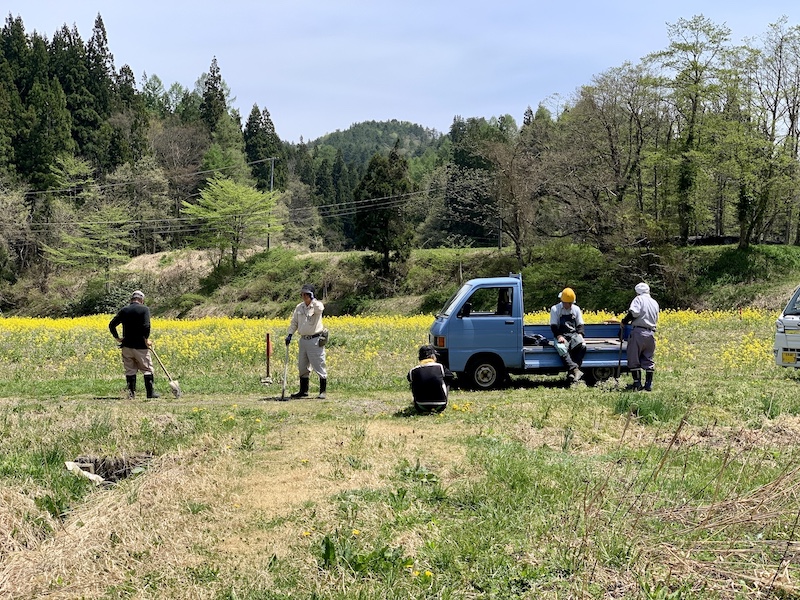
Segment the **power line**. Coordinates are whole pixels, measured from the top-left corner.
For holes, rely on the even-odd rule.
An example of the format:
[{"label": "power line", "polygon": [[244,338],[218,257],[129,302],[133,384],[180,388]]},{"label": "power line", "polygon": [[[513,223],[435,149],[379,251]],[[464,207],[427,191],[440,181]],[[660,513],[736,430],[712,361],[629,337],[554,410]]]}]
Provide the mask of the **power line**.
[{"label": "power line", "polygon": [[[321,206],[307,206],[289,210],[291,216],[301,216],[305,213],[311,214],[315,210],[319,211],[321,216],[332,218],[354,214],[362,209],[378,210],[400,206],[413,197],[429,197],[429,189],[396,195],[330,204]],[[224,220],[231,218],[238,218],[271,213],[271,210],[259,211],[218,216],[202,219],[192,216],[151,219],[121,219],[105,221],[88,220],[78,221],[41,221],[30,224],[30,230],[36,232],[45,230],[50,227],[61,226],[110,225],[124,225],[145,226],[152,223],[161,225],[170,224],[200,224],[204,221]]]},{"label": "power line", "polygon": [[[77,185],[66,188],[62,188],[43,190],[38,190],[23,192],[23,197],[38,196],[49,194],[56,194],[82,191],[86,189],[101,190],[99,191],[127,186],[138,183],[149,183],[153,179],[138,178],[135,178],[121,182],[99,184],[101,183],[93,183],[86,185]],[[190,172],[177,175],[181,178],[186,178],[239,168],[239,165],[230,165],[225,167]],[[277,160],[277,156],[269,158],[246,162],[244,166],[250,166],[270,161]]]}]

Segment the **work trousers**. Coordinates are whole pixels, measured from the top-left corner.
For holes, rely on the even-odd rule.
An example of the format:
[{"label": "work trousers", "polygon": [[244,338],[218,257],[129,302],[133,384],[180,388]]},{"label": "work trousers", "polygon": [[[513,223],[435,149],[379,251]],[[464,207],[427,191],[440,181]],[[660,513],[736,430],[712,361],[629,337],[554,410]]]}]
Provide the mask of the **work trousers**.
[{"label": "work trousers", "polygon": [[566,345],[556,344],[556,349],[567,367],[571,371],[580,367],[586,354],[587,349],[584,338],[581,334],[573,333],[575,334],[561,334],[568,340]]},{"label": "work trousers", "polygon": [[299,340],[298,369],[300,378],[309,377],[312,370],[322,379],[327,379],[326,360],[324,347],[319,347],[319,337],[308,339],[302,335]]},{"label": "work trousers", "polygon": [[141,349],[122,347],[121,350],[123,366],[125,371],[125,376],[135,376],[140,370],[145,375],[153,375],[153,365],[149,349]]},{"label": "work trousers", "polygon": [[628,340],[627,353],[627,365],[629,370],[634,370],[643,369],[646,371],[653,371],[655,366],[654,359],[654,355],[656,347],[654,332],[648,329],[638,327],[634,327]]}]

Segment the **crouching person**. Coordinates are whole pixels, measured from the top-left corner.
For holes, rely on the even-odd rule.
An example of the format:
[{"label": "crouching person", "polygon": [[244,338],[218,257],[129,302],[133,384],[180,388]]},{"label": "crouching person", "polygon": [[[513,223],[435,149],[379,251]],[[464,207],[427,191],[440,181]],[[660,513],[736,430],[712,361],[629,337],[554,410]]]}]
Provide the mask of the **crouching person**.
[{"label": "crouching person", "polygon": [[449,388],[453,381],[454,375],[449,369],[437,362],[435,349],[430,345],[422,345],[419,350],[419,364],[411,369],[407,374],[407,378],[410,383],[415,408],[421,412],[440,412],[446,408],[448,398]]}]

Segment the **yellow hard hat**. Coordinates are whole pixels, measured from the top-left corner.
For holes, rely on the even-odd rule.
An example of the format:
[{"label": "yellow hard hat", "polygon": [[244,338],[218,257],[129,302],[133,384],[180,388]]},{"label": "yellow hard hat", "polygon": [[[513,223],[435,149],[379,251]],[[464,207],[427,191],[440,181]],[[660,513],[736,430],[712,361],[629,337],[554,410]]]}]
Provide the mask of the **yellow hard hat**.
[{"label": "yellow hard hat", "polygon": [[562,302],[573,303],[576,299],[576,294],[572,288],[567,287],[561,292],[560,297]]}]

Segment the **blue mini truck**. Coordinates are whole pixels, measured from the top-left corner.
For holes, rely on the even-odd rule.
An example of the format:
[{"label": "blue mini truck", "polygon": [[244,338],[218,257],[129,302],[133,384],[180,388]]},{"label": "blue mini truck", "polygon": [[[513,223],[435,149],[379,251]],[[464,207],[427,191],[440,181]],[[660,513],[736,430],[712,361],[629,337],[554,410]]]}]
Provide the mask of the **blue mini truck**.
[{"label": "blue mini truck", "polygon": [[[486,390],[499,387],[505,383],[509,374],[536,374],[555,375],[566,372],[566,367],[552,344],[553,337],[549,324],[525,325],[521,274],[511,274],[507,277],[478,278],[468,281],[455,293],[436,316],[429,332],[429,341],[439,353],[439,360],[457,375],[459,383],[468,388]],[[628,370],[625,350],[630,328],[613,323],[586,324],[584,335],[587,346],[587,352],[581,367],[586,382],[590,385],[616,376]]]}]

